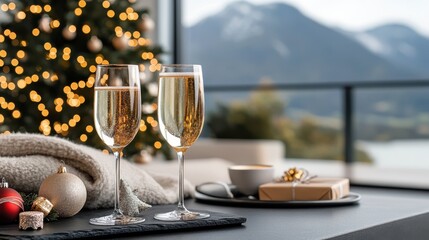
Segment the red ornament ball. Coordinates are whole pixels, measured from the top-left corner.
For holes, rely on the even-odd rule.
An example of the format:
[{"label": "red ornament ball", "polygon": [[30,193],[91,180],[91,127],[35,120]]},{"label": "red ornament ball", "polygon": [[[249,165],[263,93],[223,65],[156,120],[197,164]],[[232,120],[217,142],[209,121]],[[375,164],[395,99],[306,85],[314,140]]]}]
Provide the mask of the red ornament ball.
[{"label": "red ornament ball", "polygon": [[0,224],[5,224],[12,223],[17,221],[19,216],[19,213],[24,210],[23,204],[23,200],[20,194],[15,190],[11,188],[4,187],[0,187]]}]

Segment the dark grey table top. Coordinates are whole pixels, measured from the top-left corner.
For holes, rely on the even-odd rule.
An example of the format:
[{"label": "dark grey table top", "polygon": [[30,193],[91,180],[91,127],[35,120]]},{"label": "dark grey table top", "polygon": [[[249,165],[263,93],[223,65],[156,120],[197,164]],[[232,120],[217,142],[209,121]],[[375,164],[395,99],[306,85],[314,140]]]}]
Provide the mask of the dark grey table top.
[{"label": "dark grey table top", "polygon": [[[214,212],[220,212],[247,217],[247,222],[242,225],[217,228],[192,229],[150,233],[135,233],[131,235],[113,236],[112,240],[120,237],[124,239],[184,239],[188,240],[197,239],[211,240],[218,239],[232,239],[237,240],[244,239],[248,240],[255,239],[291,239],[295,240],[324,239],[429,239],[429,198],[429,192],[421,191],[384,189],[376,188],[352,187],[352,191],[361,194],[362,198],[357,205],[334,207],[300,208],[278,208],[256,207],[226,206],[204,204],[190,200],[186,201],[188,208]],[[77,228],[79,224],[88,222],[84,213],[68,220],[69,228]],[[153,210],[144,214],[147,219],[153,218]],[[175,206],[159,206],[158,210],[167,210]],[[54,227],[55,223],[48,227]]]},{"label": "dark grey table top", "polygon": [[[207,240],[224,239],[246,240],[255,239],[291,239],[295,240],[326,239],[429,239],[429,227],[426,226],[429,221],[429,192],[356,187],[352,187],[352,191],[361,194],[362,198],[358,205],[320,208],[253,208],[230,206],[209,205],[187,200],[187,208],[222,212],[226,212],[246,217],[247,221],[243,226],[195,231],[190,230],[171,233],[159,233],[146,236],[151,239],[203,239]],[[141,239],[143,235],[126,237],[128,239]]]}]

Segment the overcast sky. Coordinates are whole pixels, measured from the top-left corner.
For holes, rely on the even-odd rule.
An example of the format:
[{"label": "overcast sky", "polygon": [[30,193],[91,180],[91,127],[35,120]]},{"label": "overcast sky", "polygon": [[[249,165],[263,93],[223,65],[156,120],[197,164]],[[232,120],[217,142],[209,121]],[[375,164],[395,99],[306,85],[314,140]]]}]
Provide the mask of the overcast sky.
[{"label": "overcast sky", "polygon": [[[256,4],[264,4],[274,2],[285,2],[295,6],[299,9],[306,15],[326,25],[330,26],[339,27],[348,30],[361,30],[387,23],[403,23],[412,27],[429,38],[429,0],[275,0],[247,0]],[[194,24],[206,16],[211,15],[222,10],[225,5],[238,0],[183,0],[185,12],[184,17],[184,22],[187,26]]]}]

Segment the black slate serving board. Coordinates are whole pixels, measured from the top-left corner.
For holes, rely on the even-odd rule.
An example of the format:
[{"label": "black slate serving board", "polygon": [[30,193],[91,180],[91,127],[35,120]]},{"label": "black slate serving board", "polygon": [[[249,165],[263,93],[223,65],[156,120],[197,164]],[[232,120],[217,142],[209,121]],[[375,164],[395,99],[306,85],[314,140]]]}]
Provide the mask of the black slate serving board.
[{"label": "black slate serving board", "polygon": [[68,239],[85,238],[108,237],[116,237],[129,235],[140,235],[144,236],[147,233],[188,230],[193,229],[206,229],[241,225],[246,222],[246,218],[240,216],[224,213],[210,212],[211,218],[190,221],[164,222],[153,219],[154,213],[167,212],[176,208],[172,205],[163,205],[161,206],[155,206],[149,209],[142,214],[147,220],[140,224],[121,226],[97,226],[89,224],[89,219],[93,217],[97,217],[110,214],[112,210],[105,210],[83,211],[73,217],[52,222],[44,223],[44,229],[35,231],[23,231],[18,229],[18,223],[6,225],[0,225],[0,239]]}]

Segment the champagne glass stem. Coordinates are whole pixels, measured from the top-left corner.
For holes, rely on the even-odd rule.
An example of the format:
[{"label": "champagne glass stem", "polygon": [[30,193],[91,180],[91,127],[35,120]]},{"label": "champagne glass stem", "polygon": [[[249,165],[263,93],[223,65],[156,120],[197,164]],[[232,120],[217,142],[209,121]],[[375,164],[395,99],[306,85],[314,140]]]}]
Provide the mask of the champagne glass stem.
[{"label": "champagne glass stem", "polygon": [[177,154],[179,165],[179,194],[178,209],[180,212],[187,211],[187,210],[184,204],[184,152],[180,151],[178,151]]},{"label": "champagne glass stem", "polygon": [[115,187],[114,212],[113,214],[117,216],[119,216],[123,215],[123,214],[119,207],[119,202],[120,176],[120,160],[121,152],[120,150],[118,151],[114,151],[113,153],[115,157],[116,164],[115,169],[116,167]]}]

